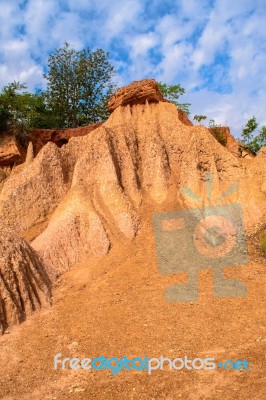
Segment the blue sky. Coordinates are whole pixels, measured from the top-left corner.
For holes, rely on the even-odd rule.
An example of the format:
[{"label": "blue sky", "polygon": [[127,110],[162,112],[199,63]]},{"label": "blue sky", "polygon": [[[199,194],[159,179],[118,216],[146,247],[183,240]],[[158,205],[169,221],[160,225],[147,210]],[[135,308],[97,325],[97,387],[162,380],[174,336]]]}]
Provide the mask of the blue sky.
[{"label": "blue sky", "polygon": [[249,118],[255,115],[261,124],[266,124],[266,31],[265,27],[266,15],[266,0],[243,0],[239,1],[225,0],[112,0],[0,0],[0,87],[15,80],[27,83],[29,91],[38,87],[45,88],[43,73],[49,54],[67,41],[77,48],[89,47],[93,50],[100,48],[110,53],[110,58],[117,71],[117,82],[119,86],[148,77],[170,84],[180,83],[187,91],[182,101],[192,103],[191,115],[204,114],[218,123],[230,126],[233,133],[238,135],[242,127]]}]

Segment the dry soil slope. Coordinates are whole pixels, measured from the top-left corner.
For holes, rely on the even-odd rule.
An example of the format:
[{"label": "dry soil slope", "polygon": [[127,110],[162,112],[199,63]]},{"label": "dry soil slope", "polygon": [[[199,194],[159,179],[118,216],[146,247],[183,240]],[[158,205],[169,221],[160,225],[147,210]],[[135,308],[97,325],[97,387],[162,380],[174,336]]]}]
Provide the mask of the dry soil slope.
[{"label": "dry soil slope", "polygon": [[237,158],[217,142],[208,130],[202,126],[187,126],[180,121],[175,106],[147,93],[146,100],[142,90],[139,105],[135,98],[136,86],[142,86],[142,82],[135,84],[131,100],[126,88],[122,93],[127,101],[123,103],[117,94],[115,100],[118,104],[107,121],[90,135],[78,138],[72,138],[69,143],[60,149],[50,143],[44,147],[35,160],[22,171],[6,181],[0,195],[0,217],[5,225],[11,226],[22,234],[51,216],[48,226],[31,244],[42,257],[52,277],[74,266],[90,255],[106,255],[116,240],[133,240],[142,223],[142,210],[147,206],[151,217],[153,212],[200,206],[191,198],[187,198],[181,190],[186,186],[203,199],[201,206],[208,204],[206,189],[206,173],[213,175],[212,198],[217,199],[233,184],[238,184],[238,191],[226,197],[223,203],[240,202],[243,208],[246,227],[248,228],[265,218],[266,210],[266,152],[264,148],[254,160],[242,160]]},{"label": "dry soil slope", "polygon": [[238,183],[238,192],[226,198],[223,202],[241,202],[244,211],[246,226],[252,226],[263,219],[266,211],[265,183],[266,179],[266,158],[263,152],[248,164],[235,157],[219,144],[204,127],[189,127],[182,124],[179,120],[174,106],[164,102],[160,103],[120,107],[115,110],[107,122],[90,136],[79,139],[74,139],[62,151],[64,160],[78,146],[83,149],[76,162],[71,167],[71,186],[51,219],[49,226],[33,243],[33,247],[40,252],[51,270],[62,270],[69,269],[89,255],[104,255],[121,235],[127,240],[134,238],[142,222],[142,211],[145,206],[149,206],[151,218],[152,212],[199,206],[191,199],[187,199],[182,192],[183,187],[188,187],[203,199],[203,205],[207,204],[206,191],[206,172],[213,174],[213,184],[212,195],[215,200],[234,183]]},{"label": "dry soil slope", "polygon": [[11,325],[23,322],[33,311],[50,302],[51,294],[51,282],[38,256],[28,243],[8,230],[2,228],[0,232],[0,335],[6,331]]}]

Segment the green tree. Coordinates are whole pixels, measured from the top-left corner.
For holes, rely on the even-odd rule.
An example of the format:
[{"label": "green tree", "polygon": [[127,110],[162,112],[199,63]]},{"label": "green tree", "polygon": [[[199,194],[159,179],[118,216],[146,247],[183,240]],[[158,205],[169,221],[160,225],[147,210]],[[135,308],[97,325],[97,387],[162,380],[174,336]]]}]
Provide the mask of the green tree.
[{"label": "green tree", "polygon": [[5,86],[2,90],[0,94],[0,113],[1,117],[0,128],[1,131],[8,131],[14,134],[14,136],[18,139],[23,143],[26,139],[27,133],[27,115],[29,106],[30,94],[25,92],[23,93],[18,93],[22,90],[26,88],[25,84],[21,84],[18,82],[14,82]]},{"label": "green tree", "polygon": [[0,95],[0,133],[8,130],[8,126],[10,117],[10,113],[9,113],[8,109],[5,108],[2,103],[1,98],[1,93]]},{"label": "green tree", "polygon": [[53,110],[48,104],[46,95],[43,91],[38,91],[34,94],[28,93],[24,98],[25,102],[28,104],[27,111],[26,119],[27,123],[27,127],[30,129],[38,129],[36,128],[47,129],[59,126],[58,117]]},{"label": "green tree", "polygon": [[248,149],[254,153],[257,153],[260,149],[261,147],[266,146],[266,126],[262,126],[258,134],[255,134],[255,131],[259,125],[254,116],[250,119],[249,119],[242,131],[241,135],[243,139],[244,146]]},{"label": "green tree", "polygon": [[13,82],[5,86],[2,90],[0,94],[0,130],[3,131],[9,130],[13,123],[13,122],[17,117],[17,91],[21,90],[26,87],[17,82]]},{"label": "green tree", "polygon": [[257,135],[251,140],[246,144],[246,147],[253,152],[256,153],[260,150],[261,147],[266,146],[266,126],[262,126],[260,130],[258,135]]},{"label": "green tree", "polygon": [[189,107],[192,104],[188,103],[180,103],[179,101],[179,97],[185,94],[185,90],[180,84],[174,85],[168,85],[164,83],[160,82],[157,82],[160,90],[166,99],[175,104],[177,108],[183,111],[184,112],[188,115],[190,114]]},{"label": "green tree", "polygon": [[196,115],[192,118],[195,120],[199,123],[203,120],[205,120],[207,117],[203,115]]},{"label": "green tree", "polygon": [[265,125],[261,127],[260,132],[257,138],[257,142],[260,147],[261,149],[261,147],[266,146],[266,127]]},{"label": "green tree", "polygon": [[243,139],[244,144],[248,144],[251,140],[253,136],[253,132],[255,131],[258,126],[258,124],[255,117],[253,116],[252,118],[248,120],[245,126],[242,131],[241,135]]},{"label": "green tree", "polygon": [[20,143],[25,145],[30,138],[30,133],[32,128],[48,128],[54,125],[53,119],[54,117],[52,110],[49,109],[45,99],[44,93],[40,92],[33,94],[24,90],[27,89],[26,85],[18,82],[14,82],[5,86],[0,93],[0,132],[7,131],[13,134]]},{"label": "green tree", "polygon": [[57,123],[60,127],[74,127],[104,120],[108,117],[108,111],[107,104],[109,99],[115,88],[112,79],[114,75],[114,68],[108,60],[109,55],[100,49],[93,52],[88,48],[78,51],[73,48],[66,42],[62,48],[56,50],[48,59],[48,70],[44,77],[48,80],[47,97],[49,106],[58,118]]}]

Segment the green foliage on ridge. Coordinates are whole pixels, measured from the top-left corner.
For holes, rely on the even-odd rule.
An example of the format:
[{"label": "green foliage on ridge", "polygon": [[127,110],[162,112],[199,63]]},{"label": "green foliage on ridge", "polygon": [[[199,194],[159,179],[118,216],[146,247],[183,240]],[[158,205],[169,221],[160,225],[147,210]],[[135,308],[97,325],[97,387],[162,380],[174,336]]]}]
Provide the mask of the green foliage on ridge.
[{"label": "green foliage on ridge", "polygon": [[185,90],[180,84],[174,85],[168,85],[164,83],[160,82],[157,82],[158,85],[160,90],[166,99],[175,104],[177,108],[183,111],[184,112],[188,115],[190,114],[189,107],[192,104],[188,103],[180,103],[179,101],[179,97],[185,94]]},{"label": "green foliage on ridge", "polygon": [[257,134],[254,136],[255,131],[259,125],[255,117],[254,116],[248,120],[242,131],[241,135],[243,139],[243,143],[246,148],[254,153],[257,153],[260,149],[261,147],[266,146],[266,126],[262,126]]},{"label": "green foliage on ridge", "polygon": [[222,130],[220,125],[217,125],[213,119],[210,119],[209,122],[209,127],[211,130],[211,132],[216,139],[221,145],[226,146],[226,140],[224,136],[224,134]]},{"label": "green foliage on ridge", "polygon": [[30,136],[30,130],[33,128],[50,127],[52,120],[52,114],[46,103],[44,94],[40,92],[33,94],[26,91],[27,88],[25,84],[21,84],[18,82],[14,82],[5,86],[0,93],[0,132],[9,131],[23,144],[25,145]]}]

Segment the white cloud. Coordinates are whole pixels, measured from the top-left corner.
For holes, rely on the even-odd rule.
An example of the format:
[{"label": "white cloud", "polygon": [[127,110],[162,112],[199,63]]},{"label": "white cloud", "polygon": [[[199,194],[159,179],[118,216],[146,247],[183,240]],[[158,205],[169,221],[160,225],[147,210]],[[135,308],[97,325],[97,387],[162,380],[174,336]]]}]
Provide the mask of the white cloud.
[{"label": "white cloud", "polygon": [[[93,49],[99,47],[110,52],[110,56],[119,72],[118,83],[122,85],[149,76],[170,84],[181,83],[186,89],[185,102],[192,102],[192,114],[205,114],[221,123],[229,124],[233,129],[236,134],[251,115],[256,115],[260,123],[265,123],[264,111],[266,100],[266,77],[264,72],[266,63],[266,34],[265,30],[266,8],[265,0],[243,1],[221,0],[214,2],[210,0],[182,0],[178,1],[170,0],[149,2],[145,0],[117,0],[113,2],[106,0],[28,0],[23,8],[23,0],[1,0],[0,27],[0,87],[15,79],[23,82],[27,81],[29,89],[45,84],[42,75],[49,54],[66,40],[78,48],[88,46]],[[227,88],[224,93],[220,91],[219,87]],[[225,55],[227,63],[223,60]]]}]

